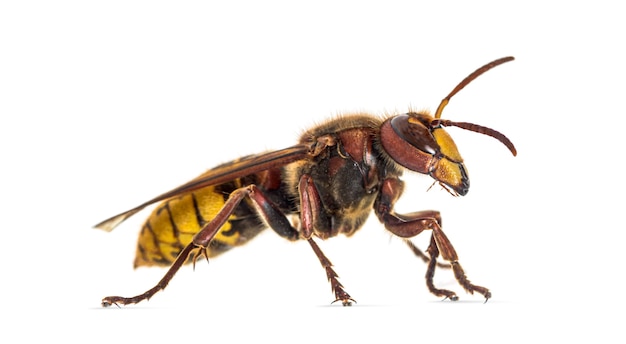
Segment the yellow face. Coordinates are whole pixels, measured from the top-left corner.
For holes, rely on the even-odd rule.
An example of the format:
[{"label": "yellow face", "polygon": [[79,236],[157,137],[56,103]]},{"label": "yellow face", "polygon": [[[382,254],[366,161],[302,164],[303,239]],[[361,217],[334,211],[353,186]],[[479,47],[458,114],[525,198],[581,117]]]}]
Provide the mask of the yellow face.
[{"label": "yellow face", "polygon": [[442,157],[438,159],[437,164],[430,174],[433,178],[450,187],[459,194],[464,195],[468,192],[469,184],[469,180],[466,169],[463,163],[463,160],[458,150],[456,145],[448,133],[443,128],[435,128],[432,132],[433,137],[439,146]]},{"label": "yellow face", "polygon": [[409,113],[409,114],[397,116],[385,122],[381,128],[381,143],[387,154],[396,162],[404,167],[413,171],[429,175],[437,181],[457,194],[464,195],[469,191],[469,179],[461,156],[456,145],[448,133],[440,125],[432,126],[434,118],[427,113]]}]

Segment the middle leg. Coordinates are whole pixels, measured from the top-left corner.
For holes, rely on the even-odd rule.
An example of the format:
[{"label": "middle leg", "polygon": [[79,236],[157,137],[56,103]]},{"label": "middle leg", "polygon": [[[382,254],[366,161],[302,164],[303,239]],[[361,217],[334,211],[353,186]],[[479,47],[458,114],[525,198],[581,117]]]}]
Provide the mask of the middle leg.
[{"label": "middle leg", "polygon": [[328,228],[330,225],[329,217],[323,209],[321,199],[311,177],[305,174],[301,178],[299,182],[300,206],[300,219],[302,230],[302,236],[308,241],[323,267],[326,271],[327,277],[331,285],[332,290],[335,295],[335,299],[333,302],[341,301],[344,306],[350,306],[354,300],[344,289],[343,285],[338,280],[338,276],[332,267],[332,263],[323,253],[313,239],[314,232],[316,227]]}]

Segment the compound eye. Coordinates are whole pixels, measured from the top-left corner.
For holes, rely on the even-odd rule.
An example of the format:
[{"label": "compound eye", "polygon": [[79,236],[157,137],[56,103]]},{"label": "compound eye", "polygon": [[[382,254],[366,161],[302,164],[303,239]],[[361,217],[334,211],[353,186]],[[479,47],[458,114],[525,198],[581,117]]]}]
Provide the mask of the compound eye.
[{"label": "compound eye", "polygon": [[391,119],[391,126],[399,137],[400,137],[405,141],[421,151],[433,155],[440,151],[439,146],[433,137],[430,129],[421,118],[407,115],[400,115]]}]

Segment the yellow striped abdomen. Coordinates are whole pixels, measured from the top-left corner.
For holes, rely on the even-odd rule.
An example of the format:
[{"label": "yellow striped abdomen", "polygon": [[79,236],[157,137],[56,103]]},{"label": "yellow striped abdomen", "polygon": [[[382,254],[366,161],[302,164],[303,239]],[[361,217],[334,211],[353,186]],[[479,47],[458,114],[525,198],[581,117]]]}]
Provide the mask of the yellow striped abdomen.
[{"label": "yellow striped abdomen", "polygon": [[[210,186],[163,202],[153,211],[143,226],[139,236],[134,267],[156,265],[169,266],[174,261],[181,250],[191,242],[194,235],[201,229],[204,224],[212,219],[225,203],[223,192],[217,192],[215,186]],[[237,246],[240,234],[238,231],[231,231],[231,224],[228,220],[214,238],[213,242],[208,251],[210,257],[222,253],[224,249],[217,251],[210,249],[215,245]],[[229,220],[235,219],[234,214]]]}]

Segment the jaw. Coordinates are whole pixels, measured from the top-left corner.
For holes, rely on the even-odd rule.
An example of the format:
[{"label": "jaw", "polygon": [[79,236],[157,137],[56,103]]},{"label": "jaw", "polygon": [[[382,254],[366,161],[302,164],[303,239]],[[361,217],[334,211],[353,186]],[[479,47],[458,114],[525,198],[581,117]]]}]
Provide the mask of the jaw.
[{"label": "jaw", "polygon": [[437,164],[434,169],[430,172],[430,176],[440,183],[447,191],[456,196],[459,195],[463,196],[467,194],[469,190],[469,178],[465,167],[462,162],[456,162],[449,160],[446,158],[442,158]]}]

